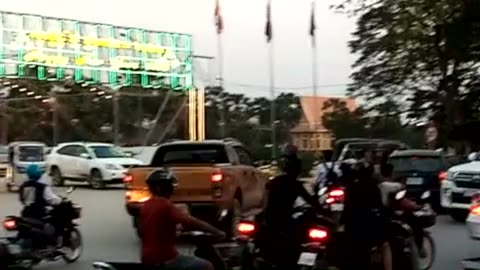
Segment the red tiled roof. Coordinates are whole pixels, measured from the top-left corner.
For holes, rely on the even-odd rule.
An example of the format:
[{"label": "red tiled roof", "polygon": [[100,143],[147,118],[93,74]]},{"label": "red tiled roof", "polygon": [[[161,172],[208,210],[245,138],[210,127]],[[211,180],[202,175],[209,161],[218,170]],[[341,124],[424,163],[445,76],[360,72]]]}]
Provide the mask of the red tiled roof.
[{"label": "red tiled roof", "polygon": [[325,113],[331,111],[331,109],[324,110],[324,107],[327,102],[333,99],[336,99],[345,102],[348,109],[352,111],[358,108],[355,99],[347,97],[336,97],[314,96],[300,96],[300,102],[303,113],[302,117],[296,127],[295,127],[290,131],[294,133],[306,132],[310,132],[327,131],[322,122],[322,119]]}]

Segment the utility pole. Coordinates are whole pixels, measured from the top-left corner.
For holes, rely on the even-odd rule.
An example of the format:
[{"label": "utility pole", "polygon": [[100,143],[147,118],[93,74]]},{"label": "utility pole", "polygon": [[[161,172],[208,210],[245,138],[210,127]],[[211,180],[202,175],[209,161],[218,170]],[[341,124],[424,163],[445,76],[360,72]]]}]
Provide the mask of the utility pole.
[{"label": "utility pole", "polygon": [[49,99],[51,107],[52,113],[52,124],[53,146],[57,145],[58,141],[58,114],[57,105],[58,107],[57,101],[56,92],[52,90],[49,93]]},{"label": "utility pole", "polygon": [[6,145],[8,144],[8,112],[7,114],[8,103],[7,99],[2,99],[4,100],[0,100],[1,117],[2,121],[1,126],[1,144]]}]

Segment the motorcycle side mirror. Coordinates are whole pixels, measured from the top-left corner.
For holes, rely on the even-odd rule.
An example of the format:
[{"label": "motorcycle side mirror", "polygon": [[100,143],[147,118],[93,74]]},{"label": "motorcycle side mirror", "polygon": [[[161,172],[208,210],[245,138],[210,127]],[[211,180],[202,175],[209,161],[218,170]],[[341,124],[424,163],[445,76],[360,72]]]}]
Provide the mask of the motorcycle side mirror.
[{"label": "motorcycle side mirror", "polygon": [[86,153],[82,153],[81,155],[80,153],[80,157],[86,159],[90,159],[90,155]]},{"label": "motorcycle side mirror", "polygon": [[396,201],[397,200],[400,200],[404,198],[406,195],[406,190],[402,190],[398,192],[397,192],[395,196]]},{"label": "motorcycle side mirror", "polygon": [[318,193],[318,196],[322,196],[323,195],[327,192],[328,188],[326,187],[324,187],[320,189]]},{"label": "motorcycle side mirror", "polygon": [[71,186],[69,186],[66,191],[67,195],[68,194],[72,193],[75,189],[75,187]]},{"label": "motorcycle side mirror", "polygon": [[424,192],[421,196],[422,201],[423,200],[428,199],[431,195],[430,191],[428,191]]}]

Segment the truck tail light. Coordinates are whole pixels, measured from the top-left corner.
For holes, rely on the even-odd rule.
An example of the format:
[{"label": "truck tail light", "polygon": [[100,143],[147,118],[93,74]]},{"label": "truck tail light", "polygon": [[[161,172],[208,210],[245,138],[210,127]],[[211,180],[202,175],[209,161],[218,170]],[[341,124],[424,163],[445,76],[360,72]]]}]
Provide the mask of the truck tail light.
[{"label": "truck tail light", "polygon": [[218,198],[222,197],[223,193],[223,187],[224,175],[222,171],[220,170],[213,172],[210,179],[212,184],[212,188],[213,196],[214,198]]},{"label": "truck tail light", "polygon": [[211,176],[211,182],[214,183],[222,182],[224,177],[223,173],[220,171],[216,171],[218,172],[214,172]]},{"label": "truck tail light", "polygon": [[447,180],[447,174],[448,176],[447,172],[443,171],[439,173],[438,178],[439,176],[439,181],[442,182],[446,180]]},{"label": "truck tail light", "polygon": [[127,174],[123,179],[124,184],[130,184],[132,183],[134,179],[133,175],[129,174]]}]

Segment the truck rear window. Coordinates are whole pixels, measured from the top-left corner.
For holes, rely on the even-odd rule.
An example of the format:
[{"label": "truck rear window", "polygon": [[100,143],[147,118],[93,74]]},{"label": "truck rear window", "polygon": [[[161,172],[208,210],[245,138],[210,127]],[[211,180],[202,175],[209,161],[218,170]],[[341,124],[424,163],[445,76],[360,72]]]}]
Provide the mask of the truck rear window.
[{"label": "truck rear window", "polygon": [[167,164],[213,164],[230,163],[224,146],[219,144],[178,144],[176,145],[168,145],[159,148],[152,161],[152,166],[159,166]]}]

